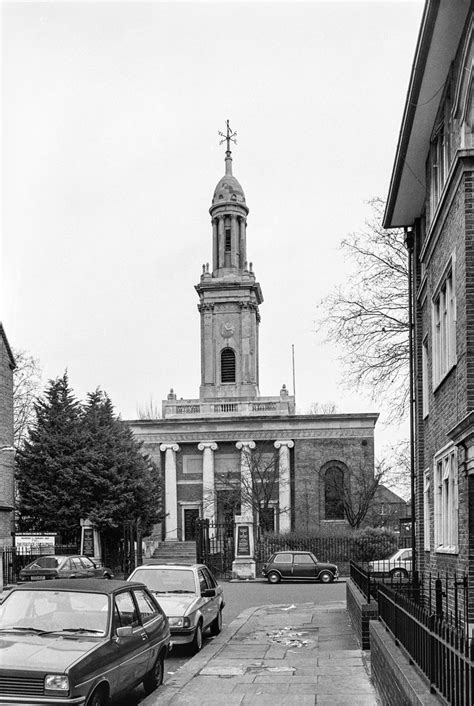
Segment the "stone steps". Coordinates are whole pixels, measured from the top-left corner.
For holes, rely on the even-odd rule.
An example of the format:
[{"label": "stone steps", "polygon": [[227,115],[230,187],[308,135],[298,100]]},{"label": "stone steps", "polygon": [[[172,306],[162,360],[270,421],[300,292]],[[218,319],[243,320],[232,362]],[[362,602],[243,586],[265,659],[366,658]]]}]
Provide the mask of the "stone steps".
[{"label": "stone steps", "polygon": [[162,564],[196,563],[196,543],[191,541],[186,542],[170,541],[160,542],[160,543],[153,553],[152,557],[148,558],[145,563],[164,563]]}]

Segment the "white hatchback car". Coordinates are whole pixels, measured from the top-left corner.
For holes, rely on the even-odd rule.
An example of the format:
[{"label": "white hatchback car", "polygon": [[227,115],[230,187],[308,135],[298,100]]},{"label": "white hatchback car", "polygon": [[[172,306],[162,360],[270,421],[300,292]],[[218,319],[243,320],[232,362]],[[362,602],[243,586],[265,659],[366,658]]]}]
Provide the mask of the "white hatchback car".
[{"label": "white hatchback car", "polygon": [[192,651],[196,653],[202,648],[203,631],[209,628],[212,635],[220,634],[222,626],[222,611],[225,605],[223,591],[207,566],[200,564],[148,564],[137,567],[128,578],[129,581],[139,581],[145,584],[156,596],[169,621],[172,644],[190,644]]},{"label": "white hatchback car", "polygon": [[389,576],[398,579],[408,578],[412,569],[412,548],[403,548],[405,549],[400,549],[391,556],[385,559],[376,561],[371,561],[369,565],[371,573],[381,575]]}]

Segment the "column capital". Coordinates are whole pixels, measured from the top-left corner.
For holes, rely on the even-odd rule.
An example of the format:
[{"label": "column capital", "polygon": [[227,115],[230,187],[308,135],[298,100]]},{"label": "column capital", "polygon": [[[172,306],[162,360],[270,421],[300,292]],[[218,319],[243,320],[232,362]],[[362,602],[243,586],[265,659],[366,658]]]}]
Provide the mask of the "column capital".
[{"label": "column capital", "polygon": [[208,441],[210,442],[200,442],[198,445],[198,450],[203,451],[206,449],[209,449],[213,451],[216,451],[218,447],[217,443],[213,441]]},{"label": "column capital", "polygon": [[274,446],[277,450],[286,445],[289,449],[294,447],[294,441],[292,440],[277,440],[274,442]]},{"label": "column capital", "polygon": [[178,444],[174,443],[166,444],[164,443],[160,445],[160,451],[164,452],[168,450],[173,450],[171,451],[177,452],[181,449],[180,448]]},{"label": "column capital", "polygon": [[256,445],[254,441],[252,440],[244,440],[236,442],[236,447],[238,450],[242,450],[243,448],[254,449],[255,449]]}]

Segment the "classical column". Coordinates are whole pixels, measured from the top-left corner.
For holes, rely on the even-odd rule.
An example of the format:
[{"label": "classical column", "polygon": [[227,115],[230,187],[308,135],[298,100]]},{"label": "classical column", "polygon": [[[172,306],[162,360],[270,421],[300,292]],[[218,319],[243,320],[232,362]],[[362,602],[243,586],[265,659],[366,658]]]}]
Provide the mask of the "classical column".
[{"label": "classical column", "polygon": [[219,215],[218,220],[218,268],[223,268],[225,265],[225,246],[224,223],[224,217]]},{"label": "classical column", "polygon": [[252,491],[251,455],[252,449],[255,449],[255,442],[251,440],[247,440],[245,441],[238,441],[236,444],[237,449],[241,450],[241,461],[240,465],[241,475],[241,517],[251,519],[253,518]]},{"label": "classical column", "polygon": [[[210,524],[215,524],[216,518],[214,464],[214,452],[218,447],[214,441],[208,442],[199,442],[198,449],[203,452],[203,515],[204,519],[208,519]],[[210,535],[215,533],[215,527],[210,527]]]},{"label": "classical column", "polygon": [[218,268],[218,222],[216,218],[212,218],[213,240],[213,270],[219,269]]},{"label": "classical column", "polygon": [[245,265],[246,255],[246,222],[244,217],[240,217],[240,234],[239,232],[240,239],[240,248],[239,246],[240,254],[240,269],[244,269]]},{"label": "classical column", "polygon": [[239,263],[238,259],[237,254],[240,249],[239,244],[240,239],[239,234],[239,228],[236,214],[231,214],[231,267],[239,267]]},{"label": "classical column", "polygon": [[176,452],[179,451],[179,444],[160,444],[160,451],[165,452],[165,540],[178,540],[178,531],[177,487],[176,468]]},{"label": "classical column", "polygon": [[290,448],[293,448],[294,444],[293,440],[277,440],[274,444],[275,448],[279,450],[279,528],[281,533],[288,532],[291,530],[291,502],[290,469]]}]

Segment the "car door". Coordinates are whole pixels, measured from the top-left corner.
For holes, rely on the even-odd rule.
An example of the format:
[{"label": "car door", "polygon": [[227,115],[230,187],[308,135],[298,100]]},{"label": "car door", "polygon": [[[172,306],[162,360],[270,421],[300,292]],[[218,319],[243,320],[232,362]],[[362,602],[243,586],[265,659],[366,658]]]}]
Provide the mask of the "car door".
[{"label": "car door", "polygon": [[303,580],[314,580],[316,576],[317,565],[310,553],[304,553],[302,554],[295,554],[293,557],[293,578]]},{"label": "car door", "polygon": [[207,597],[203,596],[203,592],[210,588],[211,588],[202,568],[198,568],[199,591],[201,598],[201,603],[200,608],[203,618],[203,626],[206,627],[211,623],[215,616],[215,603],[216,597]]},{"label": "car door", "polygon": [[214,590],[215,594],[210,600],[211,610],[211,614],[210,618],[211,622],[216,618],[219,611],[221,603],[222,589],[217,582],[209,570],[204,566],[203,571],[206,578],[209,588]]},{"label": "car door", "polygon": [[148,659],[145,668],[146,673],[152,668],[157,657],[163,646],[168,644],[170,635],[168,623],[164,613],[161,608],[146,589],[134,589],[133,594],[135,598],[140,617],[140,621],[148,637]]},{"label": "car door", "polygon": [[[121,667],[117,672],[120,691],[125,690],[142,679],[147,670],[149,653],[149,641],[147,633],[141,622],[137,606],[130,590],[125,590],[115,595],[114,608],[114,632],[120,654]],[[125,637],[117,637],[116,632],[117,628],[132,626],[132,634]]]}]

